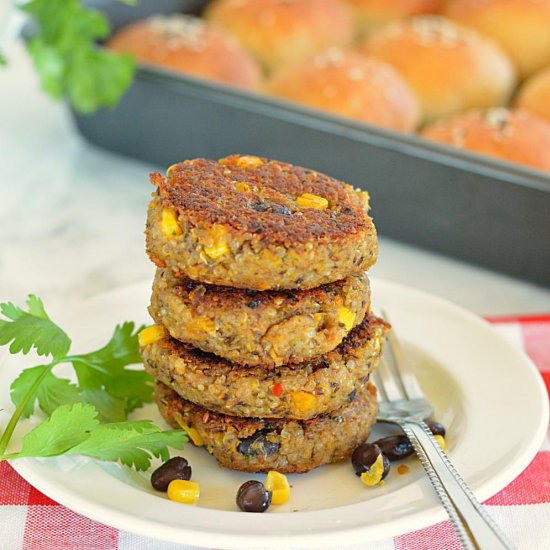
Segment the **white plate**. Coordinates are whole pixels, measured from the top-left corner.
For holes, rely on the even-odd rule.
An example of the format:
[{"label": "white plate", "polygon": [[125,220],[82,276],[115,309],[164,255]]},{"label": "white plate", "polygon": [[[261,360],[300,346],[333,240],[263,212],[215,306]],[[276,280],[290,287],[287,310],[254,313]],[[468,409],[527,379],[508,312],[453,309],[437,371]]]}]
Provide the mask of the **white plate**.
[{"label": "white plate", "polygon": [[[238,486],[247,479],[263,477],[218,468],[214,459],[203,450],[187,446],[182,453],[193,466],[193,478],[202,484],[199,506],[186,506],[169,501],[150,487],[147,473],[137,473],[116,465],[78,457],[15,460],[12,464],[22,476],[47,495],[77,512],[109,525],[151,537],[193,545],[231,548],[258,547],[280,548],[286,545],[314,548],[363,542],[396,535],[443,520],[445,515],[419,465],[412,458],[407,462],[412,470],[404,476],[392,470],[384,487],[368,488],[361,484],[348,463],[326,466],[307,474],[290,476],[293,496],[285,506],[272,506],[266,514],[247,514],[237,511],[234,500]],[[375,306],[386,309],[417,369],[421,384],[435,407],[437,419],[447,425],[450,456],[480,500],[490,497],[510,482],[528,465],[541,445],[548,422],[547,395],[536,370],[525,354],[514,348],[483,320],[438,298],[378,279],[372,284]],[[75,351],[84,351],[101,344],[108,338],[115,324],[126,319],[147,323],[146,309],[151,284],[141,284],[112,292],[90,300],[56,318],[73,338]],[[29,361],[5,357],[0,373],[0,407],[5,409],[1,417],[4,426],[13,408],[8,397],[9,383]],[[141,410],[139,416],[162,421],[153,405]],[[12,443],[14,449],[18,448],[21,436],[32,424],[27,422],[16,433]]]}]

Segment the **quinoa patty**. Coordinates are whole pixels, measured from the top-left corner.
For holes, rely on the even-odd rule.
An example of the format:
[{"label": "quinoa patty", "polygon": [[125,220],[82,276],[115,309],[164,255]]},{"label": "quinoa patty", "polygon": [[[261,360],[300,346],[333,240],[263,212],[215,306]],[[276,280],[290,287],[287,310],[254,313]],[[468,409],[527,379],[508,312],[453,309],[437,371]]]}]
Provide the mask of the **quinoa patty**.
[{"label": "quinoa patty", "polygon": [[296,366],[286,366],[268,370],[261,367],[240,367],[217,357],[197,350],[168,337],[142,347],[141,352],[147,372],[171,388],[185,399],[208,409],[224,414],[243,417],[247,416],[280,418],[289,417],[305,419],[340,408],[353,398],[358,387],[364,384],[377,363],[387,326],[383,321],[370,315],[361,325],[352,331],[336,349],[322,356]]},{"label": "quinoa patty", "polygon": [[312,288],[365,271],[377,260],[377,240],[375,228],[368,214],[368,194],[323,174],[293,165],[258,157],[234,155],[217,161],[202,159],[184,161],[169,167],[166,179],[158,173],[151,174],[151,182],[158,188],[149,207],[146,233],[148,254],[156,265],[201,282],[254,290]]},{"label": "quinoa patty", "polygon": [[161,414],[171,426],[185,428],[195,443],[203,443],[208,451],[213,454],[221,466],[249,472],[263,472],[274,470],[284,473],[303,473],[324,464],[341,461],[349,457],[357,446],[366,441],[375,422],[378,408],[375,388],[368,383],[359,389],[351,402],[334,413],[320,415],[310,420],[238,418],[211,412],[179,397],[175,392],[157,381],[155,398]]},{"label": "quinoa patty", "polygon": [[203,284],[187,279],[176,278],[168,269],[158,269],[153,286],[153,292],[149,311],[155,322],[163,325],[174,338],[242,365],[271,367],[291,363],[295,364],[326,353],[338,346],[349,331],[362,322],[370,304],[369,282],[365,274],[353,275],[343,280],[313,289],[298,291],[251,291]]}]

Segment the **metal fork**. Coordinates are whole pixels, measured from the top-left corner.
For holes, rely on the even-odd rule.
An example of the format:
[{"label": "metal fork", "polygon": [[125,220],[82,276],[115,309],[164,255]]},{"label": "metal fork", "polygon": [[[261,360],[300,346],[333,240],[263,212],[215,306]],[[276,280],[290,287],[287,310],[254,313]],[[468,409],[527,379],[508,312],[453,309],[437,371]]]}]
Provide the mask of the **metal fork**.
[{"label": "metal fork", "polygon": [[[413,373],[404,361],[397,338],[392,329],[387,336],[387,345],[380,365],[373,375],[374,381],[379,391],[379,407],[378,420],[399,425],[410,440],[425,470],[454,527],[463,547],[467,549],[478,548],[482,550],[489,549],[512,549],[513,547],[479,502],[435,439],[425,421],[433,415],[432,407],[425,397]],[[383,311],[383,316],[387,322],[387,315]]]}]

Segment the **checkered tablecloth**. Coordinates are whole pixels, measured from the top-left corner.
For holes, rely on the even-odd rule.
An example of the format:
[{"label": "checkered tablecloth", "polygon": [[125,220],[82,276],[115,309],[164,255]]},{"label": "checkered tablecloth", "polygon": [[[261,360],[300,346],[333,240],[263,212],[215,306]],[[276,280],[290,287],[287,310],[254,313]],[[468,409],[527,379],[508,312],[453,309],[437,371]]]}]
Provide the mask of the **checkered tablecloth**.
[{"label": "checkered tablecloth", "polygon": [[[166,543],[125,532],[101,524],[75,513],[51,500],[30,485],[17,474],[8,463],[0,463],[0,550],[193,550],[189,546]],[[550,439],[548,435],[544,446],[526,470],[508,486],[485,503],[492,515],[513,542],[520,548],[528,550],[550,549]],[[516,344],[523,347],[538,367],[550,393],[550,315],[546,316],[503,318],[490,319],[500,331]],[[377,550],[388,549],[426,550],[459,548],[458,541],[448,521],[391,539],[355,546],[353,550],[372,548]]]}]

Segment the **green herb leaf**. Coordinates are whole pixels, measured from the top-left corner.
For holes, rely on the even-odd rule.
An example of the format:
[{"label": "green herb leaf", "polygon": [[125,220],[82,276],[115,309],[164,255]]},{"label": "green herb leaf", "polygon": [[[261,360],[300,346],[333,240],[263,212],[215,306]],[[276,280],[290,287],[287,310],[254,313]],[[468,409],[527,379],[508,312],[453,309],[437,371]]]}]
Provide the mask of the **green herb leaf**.
[{"label": "green herb leaf", "polygon": [[37,25],[37,32],[26,44],[45,91],[53,97],[58,98],[66,95],[77,110],[87,113],[91,112],[102,106],[113,107],[132,82],[135,67],[135,63],[131,56],[99,49],[95,42],[106,37],[110,30],[108,21],[100,12],[82,6],[79,0],[32,0],[21,7],[32,17]]},{"label": "green herb leaf", "polygon": [[[102,348],[96,352],[70,357],[77,375],[79,387],[84,396],[97,407],[103,420],[118,421],[125,418],[128,413],[144,404],[152,401],[153,397],[154,382],[152,377],[144,371],[125,367],[141,362],[137,336],[142,327],[134,331],[135,323],[128,322],[117,326],[109,342]],[[120,413],[121,410],[125,411],[122,418]]]},{"label": "green herb leaf", "polygon": [[13,355],[20,352],[27,354],[33,347],[39,355],[52,355],[55,359],[66,355],[71,345],[71,341],[65,332],[47,317],[42,301],[34,295],[29,295],[27,302],[28,310],[27,312],[11,303],[0,303],[0,314],[4,316],[6,320],[0,319],[0,345],[5,345],[11,342],[9,349]]},{"label": "green herb leaf", "polygon": [[23,437],[21,451],[9,456],[9,458],[28,457],[45,457],[62,455],[89,438],[91,433],[99,424],[97,417],[97,412],[93,406],[78,403],[71,406],[65,405],[58,408],[53,412],[50,418],[40,424]]},{"label": "green herb leaf", "polygon": [[81,401],[78,388],[67,379],[59,378],[52,373],[52,365],[42,365],[23,370],[17,378],[12,383],[10,388],[12,401],[16,407],[20,404],[38,379],[43,376],[42,380],[36,391],[34,398],[30,399],[26,404],[22,411],[22,415],[25,419],[30,416],[34,410],[35,401],[37,400],[41,409],[49,415],[60,405],[73,404]]},{"label": "green herb leaf", "polygon": [[89,438],[70,450],[69,454],[78,454],[110,461],[119,461],[125,465],[140,470],[147,470],[151,464],[151,457],[155,456],[167,461],[169,457],[168,447],[179,448],[187,441],[186,433],[181,430],[163,431],[151,421],[134,421],[99,425],[91,434]]}]

